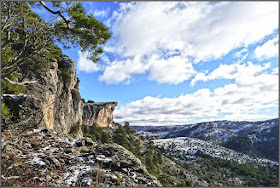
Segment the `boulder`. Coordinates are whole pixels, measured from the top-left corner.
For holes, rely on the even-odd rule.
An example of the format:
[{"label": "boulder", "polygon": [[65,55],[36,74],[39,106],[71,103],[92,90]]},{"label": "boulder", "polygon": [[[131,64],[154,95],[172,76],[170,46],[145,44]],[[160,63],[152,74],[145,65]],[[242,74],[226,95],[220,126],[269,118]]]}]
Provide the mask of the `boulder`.
[{"label": "boulder", "polygon": [[83,139],[84,141],[84,145],[87,146],[92,146],[97,144],[91,139],[91,138],[87,137]]}]

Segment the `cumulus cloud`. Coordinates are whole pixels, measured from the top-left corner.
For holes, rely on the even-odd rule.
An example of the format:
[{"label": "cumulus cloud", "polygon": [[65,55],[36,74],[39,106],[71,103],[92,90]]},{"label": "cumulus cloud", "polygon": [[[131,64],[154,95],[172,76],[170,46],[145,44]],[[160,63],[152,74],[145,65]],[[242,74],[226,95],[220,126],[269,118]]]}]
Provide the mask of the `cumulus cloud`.
[{"label": "cumulus cloud", "polygon": [[278,68],[274,68],[272,72],[272,74],[279,74],[279,68],[277,67]]},{"label": "cumulus cloud", "polygon": [[278,57],[279,44],[278,36],[277,36],[274,38],[269,40],[262,45],[257,47],[254,52],[255,57],[258,59],[262,60],[274,57]]},{"label": "cumulus cloud", "polygon": [[154,80],[160,83],[177,84],[181,83],[189,78],[194,75],[196,71],[194,69],[191,63],[189,63],[187,59],[185,59],[180,56],[174,56],[167,58],[163,58],[157,55],[153,55],[152,57],[147,60],[138,56],[133,58],[129,58],[125,60],[119,61],[115,61],[106,67],[104,73],[100,77],[100,81],[103,81],[109,84],[116,84],[124,81],[129,83],[133,74],[141,74],[149,71],[149,79]]},{"label": "cumulus cloud", "polygon": [[245,48],[243,48],[243,49],[237,52],[234,56],[235,57],[239,57],[237,58],[241,57],[244,57],[244,54],[248,52],[249,51]]},{"label": "cumulus cloud", "polygon": [[78,53],[79,57],[78,59],[77,66],[78,71],[93,72],[99,71],[100,69],[97,64],[88,59],[87,60],[88,52],[83,52],[79,51]]},{"label": "cumulus cloud", "polygon": [[[105,51],[118,54],[118,58],[109,66],[108,70],[118,67],[128,67],[130,63],[135,64],[131,59],[137,56],[146,58],[141,65],[154,61],[153,65],[148,66],[148,70],[140,72],[143,73],[147,71],[150,73],[149,78],[157,81],[161,83],[167,83],[176,84],[190,78],[193,73],[190,64],[219,58],[237,48],[244,47],[257,42],[275,31],[278,27],[278,6],[277,2],[220,2],[216,3],[206,2],[131,2],[129,3],[122,3],[119,9],[113,12],[112,17],[107,21],[112,29],[113,37],[106,47]],[[177,58],[183,59],[185,65],[176,61],[177,68],[182,68],[183,71],[177,71],[173,69],[172,71],[177,72],[178,79],[171,78],[163,78],[163,75],[168,75],[167,60],[163,57],[162,50],[166,54],[175,52]],[[126,81],[114,76],[110,78],[107,70],[102,77],[104,81],[109,80],[118,79],[112,82]],[[140,74],[135,68],[134,71],[127,71],[124,78],[130,78],[135,74]],[[156,61],[151,58],[155,56],[160,56],[161,61]],[[156,65],[163,67],[160,72]]]},{"label": "cumulus cloud", "polygon": [[141,58],[137,57],[134,58],[121,61],[116,61],[112,62],[109,66],[106,67],[104,73],[99,78],[100,81],[103,81],[109,84],[115,84],[124,81],[129,81],[133,72],[133,74],[137,74],[144,73],[147,69],[147,68],[145,64],[141,62]]},{"label": "cumulus cloud", "polygon": [[219,79],[236,79],[239,77],[243,79],[244,79],[244,75],[251,76],[252,76],[257,73],[259,73],[269,68],[270,67],[270,63],[266,63],[264,66],[251,64],[253,63],[251,62],[246,63],[248,64],[244,63],[243,64],[237,63],[228,65],[222,64],[216,69],[211,72],[207,74],[203,73],[199,73],[195,75],[190,84],[192,86],[194,86],[196,82],[200,81],[204,81]]},{"label": "cumulus cloud", "polygon": [[104,18],[108,17],[109,11],[108,9],[104,10],[96,10],[98,9],[94,10],[93,15],[95,17],[100,17]]},{"label": "cumulus cloud", "polygon": [[195,57],[198,61],[208,59],[212,57],[218,58],[237,47],[247,45],[258,41],[278,28],[278,10],[276,2],[257,3],[247,2],[225,2],[215,4],[206,2],[138,2],[125,6],[121,11],[116,13],[118,15],[113,25],[113,33],[119,36],[119,42],[116,46],[116,50],[128,56],[142,54],[146,54],[159,49],[179,50],[185,55],[190,55]]},{"label": "cumulus cloud", "polygon": [[[261,66],[255,65],[248,63],[248,65],[242,65],[243,68],[237,69],[236,75],[237,74],[241,75],[235,77],[235,83],[226,85],[222,87],[217,88],[212,91],[208,89],[200,89],[193,93],[188,94],[173,98],[150,97],[150,96],[144,98],[127,104],[120,107],[114,114],[115,121],[122,123],[125,121],[129,121],[132,125],[150,125],[183,124],[197,118],[204,119],[215,119],[214,116],[219,120],[221,115],[224,119],[233,120],[251,120],[271,118],[272,117],[261,113],[258,111],[265,109],[278,107],[278,75],[261,72],[269,65]],[[252,71],[248,71],[249,67]]]},{"label": "cumulus cloud", "polygon": [[162,59],[159,57],[154,56],[150,59],[149,64],[150,76],[148,77],[152,80],[156,80],[160,83],[164,83],[177,84],[189,79],[192,75],[194,75],[195,71],[191,63],[190,63],[185,59],[179,56],[174,56],[167,59]]}]

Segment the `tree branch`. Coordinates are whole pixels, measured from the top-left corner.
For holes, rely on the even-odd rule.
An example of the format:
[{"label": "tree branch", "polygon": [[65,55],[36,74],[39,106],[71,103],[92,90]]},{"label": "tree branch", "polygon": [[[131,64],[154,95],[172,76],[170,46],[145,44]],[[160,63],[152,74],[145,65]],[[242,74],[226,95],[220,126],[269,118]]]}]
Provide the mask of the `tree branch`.
[{"label": "tree branch", "polygon": [[39,1],[40,4],[47,10],[53,14],[59,15],[64,21],[66,23],[68,30],[69,28],[72,32],[72,30],[69,26],[69,24],[71,21],[66,18],[62,13],[63,12],[58,11],[54,11],[49,8],[43,1]]},{"label": "tree branch", "polygon": [[25,86],[27,84],[33,84],[38,82],[35,80],[31,81],[27,81],[21,82],[20,83],[9,80],[6,76],[5,78],[3,79],[11,84],[21,85]]}]

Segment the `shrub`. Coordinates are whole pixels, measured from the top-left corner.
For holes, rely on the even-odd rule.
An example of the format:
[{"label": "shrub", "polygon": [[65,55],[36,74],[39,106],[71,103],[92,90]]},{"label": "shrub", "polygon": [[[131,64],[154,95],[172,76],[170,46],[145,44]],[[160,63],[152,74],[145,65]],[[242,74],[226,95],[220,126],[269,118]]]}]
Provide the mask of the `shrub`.
[{"label": "shrub", "polygon": [[103,143],[109,143],[109,138],[108,134],[101,129],[97,124],[93,124],[92,126],[82,125],[82,129],[83,135],[84,137],[88,137],[92,139],[94,141],[101,141]]},{"label": "shrub", "polygon": [[71,127],[69,133],[70,134],[72,134],[77,135],[79,130],[81,127],[82,126],[77,124],[72,126]]},{"label": "shrub", "polygon": [[101,142],[104,143],[109,143],[109,137],[107,133],[106,132],[102,132],[101,138]]},{"label": "shrub", "polygon": [[163,186],[171,186],[173,183],[172,177],[170,175],[163,173],[165,174],[161,174],[158,178],[159,182],[160,181]]},{"label": "shrub", "polygon": [[121,145],[126,148],[129,149],[129,142],[127,138],[127,134],[125,130],[122,126],[123,125],[118,125],[118,128],[116,129],[115,134],[113,138],[113,141],[118,144]]},{"label": "shrub", "polygon": [[60,75],[62,76],[63,80],[63,81],[67,83],[71,81],[71,76],[69,72],[65,69],[63,68],[59,68],[60,72],[61,71]]},{"label": "shrub", "polygon": [[25,86],[22,85],[12,84],[2,79],[1,82],[1,93],[4,94],[13,94],[18,95],[16,94],[24,93],[22,94],[26,93],[26,89],[27,90]]},{"label": "shrub", "polygon": [[2,100],[1,107],[1,113],[4,118],[10,118],[11,116],[10,110],[9,109]]}]

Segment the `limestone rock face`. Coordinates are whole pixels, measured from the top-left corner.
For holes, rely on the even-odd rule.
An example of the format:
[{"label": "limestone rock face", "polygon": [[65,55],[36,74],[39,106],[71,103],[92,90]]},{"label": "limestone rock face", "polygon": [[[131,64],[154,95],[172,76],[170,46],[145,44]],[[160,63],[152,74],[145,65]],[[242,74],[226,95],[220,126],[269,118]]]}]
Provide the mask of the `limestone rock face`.
[{"label": "limestone rock face", "polygon": [[[68,133],[72,125],[77,124],[82,124],[83,103],[79,91],[79,80],[76,75],[75,64],[73,60],[66,56],[63,56],[58,63],[58,66],[60,69],[58,69],[59,80],[57,83],[57,87],[55,92],[49,94],[49,100],[46,106],[52,102],[50,99],[54,98],[55,102],[53,105],[54,111],[48,107],[45,109],[50,109],[50,113],[53,118],[53,121],[49,124],[56,125],[55,127],[51,127],[57,132]],[[61,69],[69,73],[71,77],[70,81],[65,81],[64,77],[60,70]],[[48,121],[47,119],[44,120]]]},{"label": "limestone rock face", "polygon": [[83,115],[82,120],[83,124],[91,126],[93,123],[97,123],[100,127],[113,127],[113,112],[118,103],[116,102],[92,102],[85,103],[83,109]]},{"label": "limestone rock face", "polygon": [[79,91],[79,80],[76,75],[75,64],[73,60],[63,54],[59,61],[50,62],[50,69],[45,72],[36,73],[23,77],[20,81],[34,81],[36,82],[27,85],[27,94],[19,100],[12,101],[13,98],[6,96],[8,97],[2,98],[9,103],[9,107],[13,107],[11,111],[16,112],[14,120],[23,126],[28,126],[33,125],[38,128],[51,130],[60,133],[68,133],[72,125],[78,124],[82,124],[83,104]]}]

